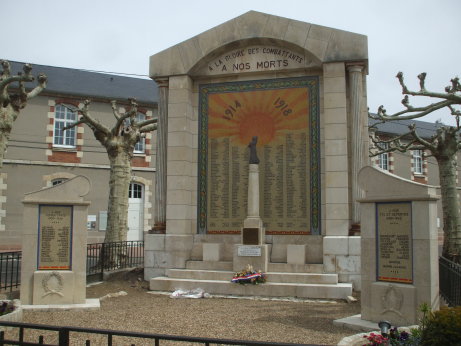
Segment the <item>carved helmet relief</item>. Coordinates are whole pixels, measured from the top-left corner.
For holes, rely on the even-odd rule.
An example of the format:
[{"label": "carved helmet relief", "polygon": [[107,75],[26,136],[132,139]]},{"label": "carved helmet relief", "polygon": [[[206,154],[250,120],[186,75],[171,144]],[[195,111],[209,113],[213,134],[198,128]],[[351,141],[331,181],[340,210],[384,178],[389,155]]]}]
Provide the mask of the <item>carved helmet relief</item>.
[{"label": "carved helmet relief", "polygon": [[404,317],[403,316],[400,311],[403,303],[403,295],[401,291],[402,290],[397,289],[394,285],[390,284],[384,294],[381,298],[383,309],[382,313],[391,312],[393,312],[402,317]]}]

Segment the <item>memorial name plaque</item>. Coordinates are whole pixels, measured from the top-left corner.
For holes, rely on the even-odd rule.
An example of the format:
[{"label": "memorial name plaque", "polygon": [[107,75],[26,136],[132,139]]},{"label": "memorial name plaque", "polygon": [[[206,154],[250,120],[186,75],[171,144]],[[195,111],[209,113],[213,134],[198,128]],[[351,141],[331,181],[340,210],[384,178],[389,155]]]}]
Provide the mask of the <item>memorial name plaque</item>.
[{"label": "memorial name plaque", "polygon": [[261,247],[257,246],[249,246],[251,245],[245,246],[239,246],[238,249],[238,256],[243,257],[257,257],[261,256]]},{"label": "memorial name plaque", "polygon": [[38,270],[71,270],[72,229],[72,206],[39,205],[39,236],[38,259]]},{"label": "memorial name plaque", "polygon": [[319,192],[319,152],[318,109],[318,79],[310,77],[300,78],[255,81],[202,85],[200,89],[199,211],[198,220],[199,233],[239,233],[247,212],[249,155],[248,144],[254,135],[258,137],[257,150],[259,162],[260,207],[261,215],[267,234],[315,234],[319,232],[320,197]]},{"label": "memorial name plaque", "polygon": [[398,202],[396,203],[377,203],[377,244],[378,248],[377,257],[377,281],[383,281],[413,284],[412,234],[411,209],[411,202]]},{"label": "memorial name plaque", "polygon": [[242,243],[245,245],[256,245],[260,244],[259,233],[259,229],[257,228],[243,228],[242,231]]}]

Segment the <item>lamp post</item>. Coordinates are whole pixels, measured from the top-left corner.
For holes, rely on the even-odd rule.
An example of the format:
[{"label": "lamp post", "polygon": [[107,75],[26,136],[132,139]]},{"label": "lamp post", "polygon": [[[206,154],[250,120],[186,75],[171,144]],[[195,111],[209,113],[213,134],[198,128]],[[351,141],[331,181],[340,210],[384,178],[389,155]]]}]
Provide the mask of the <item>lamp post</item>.
[{"label": "lamp post", "polygon": [[381,335],[385,337],[387,337],[389,333],[390,327],[391,329],[391,323],[387,321],[380,321],[378,324],[379,327],[381,331]]}]

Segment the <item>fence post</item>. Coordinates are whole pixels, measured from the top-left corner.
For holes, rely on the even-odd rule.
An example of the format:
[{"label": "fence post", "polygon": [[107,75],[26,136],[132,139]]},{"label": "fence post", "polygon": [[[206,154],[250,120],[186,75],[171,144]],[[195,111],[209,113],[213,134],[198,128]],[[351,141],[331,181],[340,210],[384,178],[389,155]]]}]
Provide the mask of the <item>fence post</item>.
[{"label": "fence post", "polygon": [[104,277],[105,258],[105,243],[102,243],[102,245],[100,253],[100,262],[101,268],[100,277],[100,281],[103,281]]},{"label": "fence post", "polygon": [[58,341],[59,346],[69,346],[69,331],[67,328],[63,327],[64,328],[59,328],[59,343]]}]

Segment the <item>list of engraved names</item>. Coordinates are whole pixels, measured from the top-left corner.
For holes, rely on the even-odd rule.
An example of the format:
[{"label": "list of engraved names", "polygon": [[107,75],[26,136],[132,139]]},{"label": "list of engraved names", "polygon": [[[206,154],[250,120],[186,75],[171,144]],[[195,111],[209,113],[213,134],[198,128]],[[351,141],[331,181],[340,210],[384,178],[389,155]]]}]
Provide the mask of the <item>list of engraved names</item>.
[{"label": "list of engraved names", "polygon": [[64,270],[71,269],[71,250],[72,228],[72,206],[55,206],[41,205],[39,219],[39,257],[38,270]]},{"label": "list of engraved names", "polygon": [[[293,131],[288,133],[275,143],[269,143],[257,148],[260,161],[259,167],[260,175],[260,215],[268,232],[309,232],[309,171],[307,166],[308,162],[308,136],[307,131]],[[249,148],[233,144],[229,138],[210,138],[209,143],[208,172],[208,203],[209,207],[208,224],[209,231],[238,231],[243,224],[247,210],[248,174]]]},{"label": "list of engraved names", "polygon": [[412,272],[412,249],[411,210],[411,203],[406,202],[400,203],[377,203],[378,228],[377,232],[378,240],[378,280],[383,281],[409,283],[413,283]]}]

